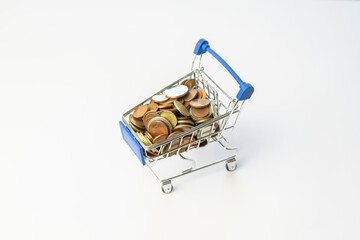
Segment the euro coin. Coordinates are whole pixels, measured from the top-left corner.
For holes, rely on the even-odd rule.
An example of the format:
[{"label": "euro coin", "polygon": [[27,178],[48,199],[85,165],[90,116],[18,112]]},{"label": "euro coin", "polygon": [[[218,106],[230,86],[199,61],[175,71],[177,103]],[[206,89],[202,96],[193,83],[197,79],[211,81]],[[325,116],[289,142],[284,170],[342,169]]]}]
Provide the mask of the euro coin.
[{"label": "euro coin", "polygon": [[153,101],[157,103],[166,102],[168,99],[168,97],[163,94],[156,94],[158,95],[154,95],[152,98]]},{"label": "euro coin", "polygon": [[141,118],[145,115],[148,110],[149,110],[147,105],[140,105],[142,106],[138,106],[134,111],[133,116],[136,118]]},{"label": "euro coin", "polygon": [[163,92],[167,97],[172,98],[178,98],[183,96],[187,94],[188,90],[189,90],[187,86],[183,85],[177,85],[177,86],[167,89]]},{"label": "euro coin", "polygon": [[192,108],[192,115],[198,118],[203,118],[209,115],[209,108],[207,107],[203,108]]},{"label": "euro coin", "polygon": [[194,99],[196,100],[192,100],[190,103],[190,106],[194,108],[203,108],[208,107],[210,103],[208,99]]},{"label": "euro coin", "polygon": [[178,101],[174,101],[174,104],[176,108],[183,116],[188,117],[190,116],[189,112],[185,107],[185,106]]},{"label": "euro coin", "polygon": [[165,118],[166,119],[171,123],[172,127],[175,127],[177,124],[177,119],[174,113],[170,111],[163,111],[160,115],[160,116]]}]

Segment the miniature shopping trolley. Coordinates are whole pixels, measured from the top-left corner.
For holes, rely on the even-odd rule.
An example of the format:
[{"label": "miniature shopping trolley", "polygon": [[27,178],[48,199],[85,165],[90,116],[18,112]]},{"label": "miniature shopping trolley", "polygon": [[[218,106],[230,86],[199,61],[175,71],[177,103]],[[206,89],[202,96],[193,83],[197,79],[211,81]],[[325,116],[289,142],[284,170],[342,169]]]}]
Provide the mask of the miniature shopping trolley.
[{"label": "miniature shopping trolley", "polygon": [[[195,56],[192,63],[191,72],[151,96],[138,105],[126,112],[122,117],[122,121],[119,122],[123,138],[138,158],[143,165],[147,165],[154,174],[160,180],[163,193],[170,193],[173,189],[172,180],[174,179],[225,161],[226,170],[233,171],[236,169],[236,164],[237,148],[226,146],[230,141],[241,111],[246,100],[250,98],[254,92],[254,88],[248,83],[243,82],[230,66],[210,47],[208,41],[202,39],[197,42],[194,50]],[[171,137],[161,142],[146,146],[141,140],[130,125],[129,120],[129,115],[133,112],[135,108],[150,101],[151,97],[162,92],[167,89],[180,84],[183,80],[189,78],[195,79],[195,88],[201,88],[205,90],[207,94],[207,98],[211,101],[213,112],[213,118],[186,131]],[[235,98],[231,98],[217,83],[206,74],[201,64],[202,55],[207,52],[214,56],[238,82],[240,89]],[[195,150],[208,147],[215,144],[224,151],[232,153],[229,156],[199,165],[196,160],[187,155]],[[153,166],[159,162],[170,161],[175,157],[186,161],[189,165],[184,169],[177,169],[176,173],[164,178],[159,177]],[[157,154],[154,156],[148,152],[154,149],[158,149]],[[194,65],[198,59],[199,68],[194,69]],[[191,137],[189,141],[183,141],[185,137]],[[176,147],[170,147],[176,143]]]}]

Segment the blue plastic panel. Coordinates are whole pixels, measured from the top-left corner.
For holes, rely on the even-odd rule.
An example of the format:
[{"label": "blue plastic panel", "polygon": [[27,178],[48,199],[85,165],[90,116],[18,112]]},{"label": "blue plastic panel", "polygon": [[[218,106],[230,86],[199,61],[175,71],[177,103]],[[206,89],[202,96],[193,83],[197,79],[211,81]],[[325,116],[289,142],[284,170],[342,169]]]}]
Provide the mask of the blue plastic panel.
[{"label": "blue plastic panel", "polygon": [[129,146],[138,158],[142,164],[143,165],[145,165],[145,159],[141,145],[139,143],[122,121],[119,122],[119,123],[122,134],[122,136],[125,141]]}]

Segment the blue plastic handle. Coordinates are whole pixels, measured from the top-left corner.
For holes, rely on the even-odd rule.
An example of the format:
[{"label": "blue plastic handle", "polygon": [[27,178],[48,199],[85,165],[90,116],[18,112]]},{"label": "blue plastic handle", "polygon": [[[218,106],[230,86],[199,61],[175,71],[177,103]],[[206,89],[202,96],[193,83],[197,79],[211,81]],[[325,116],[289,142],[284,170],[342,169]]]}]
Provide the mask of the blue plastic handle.
[{"label": "blue plastic handle", "polygon": [[249,99],[252,95],[254,91],[254,89],[251,84],[243,82],[239,76],[236,73],[215,51],[210,48],[208,41],[204,39],[200,39],[197,43],[194,50],[194,54],[198,55],[202,55],[206,52],[208,52],[213,56],[223,65],[239,84],[240,89],[236,97],[239,101]]}]

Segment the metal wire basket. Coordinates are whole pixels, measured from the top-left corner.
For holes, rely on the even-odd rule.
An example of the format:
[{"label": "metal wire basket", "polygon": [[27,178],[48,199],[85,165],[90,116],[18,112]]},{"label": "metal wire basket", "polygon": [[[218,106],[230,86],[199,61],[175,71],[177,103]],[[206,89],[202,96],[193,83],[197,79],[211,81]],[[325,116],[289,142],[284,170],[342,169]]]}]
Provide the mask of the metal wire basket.
[{"label": "metal wire basket", "polygon": [[[169,194],[173,189],[171,180],[179,177],[205,168],[221,162],[226,162],[226,169],[233,172],[236,168],[236,162],[237,148],[226,147],[226,143],[230,142],[241,111],[244,105],[246,99],[250,98],[255,89],[249,84],[243,82],[223,59],[212,50],[206,40],[202,39],[196,45],[194,52],[196,54],[192,64],[191,72],[152,95],[138,105],[123,114],[120,124],[122,134],[124,139],[132,149],[143,165],[147,165],[154,174],[160,181],[162,185],[162,191]],[[214,118],[161,142],[147,146],[140,140],[135,132],[129,125],[129,116],[134,110],[138,106],[148,103],[153,95],[163,92],[164,90],[178,85],[185,79],[190,77],[194,79],[196,88],[201,88],[205,90],[210,101],[211,110]],[[201,57],[204,52],[209,52],[224,65],[224,66],[234,77],[240,83],[240,90],[236,98],[232,98],[212,79],[206,74],[203,67],[201,67]],[[188,158],[186,154],[191,151],[217,142],[225,151],[233,151],[231,156],[207,163],[197,167],[196,160]],[[192,164],[190,168],[184,169],[179,173],[163,179],[159,177],[152,167],[157,161],[164,160],[174,156],[178,156],[185,160],[190,160]],[[200,55],[199,64],[199,68],[193,70],[194,64],[198,55]],[[157,155],[151,155],[147,152],[157,148]]]}]

